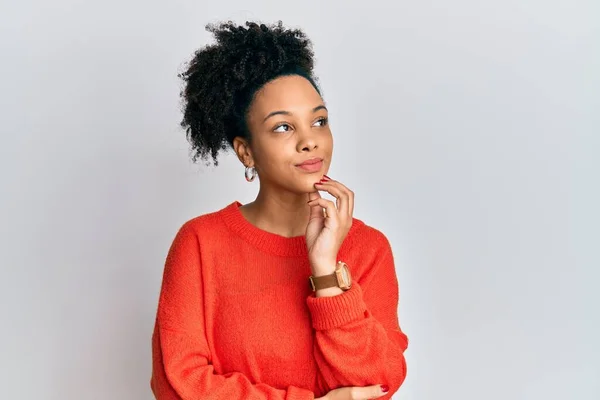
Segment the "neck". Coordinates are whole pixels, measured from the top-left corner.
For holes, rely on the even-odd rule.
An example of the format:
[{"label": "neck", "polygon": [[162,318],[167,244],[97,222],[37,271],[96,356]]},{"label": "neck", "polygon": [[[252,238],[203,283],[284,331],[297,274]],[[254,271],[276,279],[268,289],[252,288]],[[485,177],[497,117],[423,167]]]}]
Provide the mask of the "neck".
[{"label": "neck", "polygon": [[260,229],[286,237],[304,236],[310,213],[310,209],[307,204],[308,198],[308,194],[301,194],[277,191],[277,193],[273,193],[261,187],[256,199],[252,202],[240,207],[240,211],[248,221]]}]

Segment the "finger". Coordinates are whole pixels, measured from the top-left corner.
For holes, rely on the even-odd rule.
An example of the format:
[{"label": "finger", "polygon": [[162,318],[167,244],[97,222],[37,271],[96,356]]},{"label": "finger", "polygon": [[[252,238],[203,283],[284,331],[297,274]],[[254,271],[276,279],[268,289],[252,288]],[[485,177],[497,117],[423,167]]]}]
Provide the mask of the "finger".
[{"label": "finger", "polygon": [[322,199],[320,193],[317,191],[313,192],[308,193],[309,199],[308,204],[310,208],[310,214],[309,219],[311,220],[315,218],[318,218],[323,219],[324,217],[322,210],[320,207],[311,205],[311,202],[320,199]]},{"label": "finger", "polygon": [[309,201],[319,198],[321,198],[321,196],[319,192],[317,191],[313,191],[315,192],[309,192],[308,195]]},{"label": "finger", "polygon": [[354,203],[354,192],[347,187],[343,184],[338,181],[334,181],[338,186],[342,188],[343,191],[347,194],[348,198],[348,215],[351,216],[353,215]]},{"label": "finger", "polygon": [[347,215],[348,211],[348,195],[338,186],[332,181],[326,181],[315,184],[316,188],[327,192],[336,198],[336,206],[340,213],[340,215]]},{"label": "finger", "polygon": [[333,202],[329,200],[321,198],[313,200],[308,203],[311,207],[311,219],[315,209],[320,210],[324,208],[326,211],[326,217],[332,220],[337,221],[338,219],[337,210]]},{"label": "finger", "polygon": [[358,399],[369,399],[381,397],[387,394],[389,389],[384,392],[382,389],[384,387],[381,385],[371,385],[373,386],[358,387],[354,387],[352,391],[353,398]]},{"label": "finger", "polygon": [[322,189],[328,192],[338,199],[342,200],[338,208],[343,215],[347,215],[352,217],[353,213],[354,205],[354,193],[344,185],[338,181],[332,180],[328,180],[317,184],[317,187]]}]

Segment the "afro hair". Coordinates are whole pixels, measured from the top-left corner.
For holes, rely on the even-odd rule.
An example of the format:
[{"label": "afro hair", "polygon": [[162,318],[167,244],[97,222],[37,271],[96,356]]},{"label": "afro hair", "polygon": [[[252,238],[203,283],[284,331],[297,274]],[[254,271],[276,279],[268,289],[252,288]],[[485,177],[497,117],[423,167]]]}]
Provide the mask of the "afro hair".
[{"label": "afro hair", "polygon": [[279,76],[295,74],[302,76],[309,80],[320,94],[313,72],[313,52],[311,42],[300,29],[284,29],[281,21],[270,26],[247,21],[244,26],[238,26],[231,22],[207,25],[206,30],[213,33],[217,42],[197,50],[183,72],[178,75],[183,81],[184,86],[181,92],[183,118],[180,125],[185,129],[187,139],[191,145],[192,158],[194,163],[200,158],[210,163],[209,158],[218,166],[217,156],[221,150],[226,151],[233,143],[234,138],[240,136],[250,140],[250,133],[247,128],[246,115],[254,94],[265,84]]}]

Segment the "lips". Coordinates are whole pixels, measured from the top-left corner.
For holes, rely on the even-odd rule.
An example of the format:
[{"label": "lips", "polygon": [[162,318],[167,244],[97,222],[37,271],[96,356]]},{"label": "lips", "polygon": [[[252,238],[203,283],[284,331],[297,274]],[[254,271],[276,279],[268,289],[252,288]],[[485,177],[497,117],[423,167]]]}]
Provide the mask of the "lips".
[{"label": "lips", "polygon": [[319,158],[313,158],[296,165],[299,169],[303,170],[304,172],[313,173],[317,172],[321,170],[323,166],[323,159]]},{"label": "lips", "polygon": [[321,158],[315,158],[304,161],[300,164],[297,164],[297,166],[307,166],[320,163],[323,161]]}]

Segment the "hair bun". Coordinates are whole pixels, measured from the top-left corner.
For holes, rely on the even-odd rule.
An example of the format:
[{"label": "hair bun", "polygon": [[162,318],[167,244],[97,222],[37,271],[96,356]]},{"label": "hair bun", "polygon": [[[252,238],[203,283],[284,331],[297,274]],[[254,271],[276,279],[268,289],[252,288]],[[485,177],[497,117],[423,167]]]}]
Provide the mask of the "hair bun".
[{"label": "hair bun", "polygon": [[280,21],[271,25],[249,21],[243,27],[228,21],[215,24],[208,24],[205,29],[213,34],[217,43],[208,45],[195,52],[185,71],[179,74],[184,83],[184,87],[180,94],[182,99],[183,117],[181,124],[192,147],[193,160],[212,158],[214,165],[218,165],[217,157],[219,152],[228,148],[236,136],[248,137],[249,133],[245,121],[245,115],[253,94],[266,83],[280,75],[294,73],[304,76],[318,89],[312,75],[313,69],[313,52],[311,42],[300,29],[286,29]]}]

